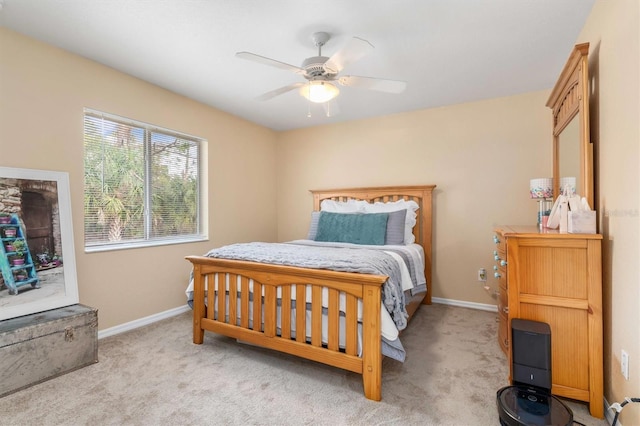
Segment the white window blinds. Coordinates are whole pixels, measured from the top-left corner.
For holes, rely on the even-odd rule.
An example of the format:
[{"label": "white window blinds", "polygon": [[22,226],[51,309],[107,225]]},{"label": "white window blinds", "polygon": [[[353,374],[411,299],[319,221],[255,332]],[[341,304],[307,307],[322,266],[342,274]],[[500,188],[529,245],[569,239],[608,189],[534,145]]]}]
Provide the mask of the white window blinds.
[{"label": "white window blinds", "polygon": [[200,220],[199,214],[200,146],[204,141],[200,139],[143,123],[90,110],[85,110],[84,123],[84,213],[85,247],[108,246],[190,238],[198,236]]}]

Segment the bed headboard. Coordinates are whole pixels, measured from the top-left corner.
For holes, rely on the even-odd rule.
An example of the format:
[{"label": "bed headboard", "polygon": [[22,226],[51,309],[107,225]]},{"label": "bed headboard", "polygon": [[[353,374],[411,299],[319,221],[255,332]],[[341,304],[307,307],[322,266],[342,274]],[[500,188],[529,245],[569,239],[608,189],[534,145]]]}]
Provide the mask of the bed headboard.
[{"label": "bed headboard", "polygon": [[346,201],[350,199],[364,200],[370,203],[396,201],[402,199],[415,201],[420,207],[417,213],[417,221],[413,231],[416,238],[416,243],[423,247],[425,254],[425,275],[428,283],[428,299],[431,300],[432,284],[432,193],[436,185],[418,185],[416,186],[398,186],[354,188],[319,190],[311,190],[313,197],[313,207],[314,211],[320,210],[320,205],[323,200],[328,199],[336,201]]}]

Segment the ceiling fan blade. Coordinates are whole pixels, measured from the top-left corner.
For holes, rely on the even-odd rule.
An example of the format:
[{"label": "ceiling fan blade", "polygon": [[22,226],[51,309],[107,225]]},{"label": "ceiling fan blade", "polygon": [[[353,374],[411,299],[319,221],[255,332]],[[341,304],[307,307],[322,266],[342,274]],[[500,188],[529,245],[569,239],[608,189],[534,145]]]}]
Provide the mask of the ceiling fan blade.
[{"label": "ceiling fan blade", "polygon": [[256,98],[256,100],[265,101],[293,90],[303,86],[307,83],[299,82],[300,83],[295,83],[267,92],[260,96]]},{"label": "ceiling fan blade", "polygon": [[382,79],[356,76],[343,76],[338,79],[339,84],[346,86],[379,91],[389,93],[402,93],[406,88],[407,83],[403,81]]},{"label": "ceiling fan blade", "polygon": [[236,57],[252,61],[282,69],[293,72],[297,74],[304,74],[304,70],[299,67],[262,56],[248,52],[237,52],[235,55]]},{"label": "ceiling fan blade", "polygon": [[326,117],[332,117],[337,115],[341,112],[340,111],[339,105],[336,99],[333,99],[329,101],[322,104]]},{"label": "ceiling fan blade", "polygon": [[356,61],[372,51],[373,51],[374,47],[372,44],[365,40],[354,36],[346,45],[328,59],[323,66],[324,70],[329,73],[336,74],[340,72],[347,65]]}]

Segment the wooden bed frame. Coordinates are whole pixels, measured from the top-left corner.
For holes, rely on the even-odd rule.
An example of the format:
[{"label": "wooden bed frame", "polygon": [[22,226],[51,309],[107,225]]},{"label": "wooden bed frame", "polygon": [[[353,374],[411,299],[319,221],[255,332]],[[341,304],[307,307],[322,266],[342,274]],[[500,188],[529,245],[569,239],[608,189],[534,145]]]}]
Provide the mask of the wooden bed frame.
[{"label": "wooden bed frame", "polygon": [[[381,287],[388,277],[383,276],[312,269],[212,258],[201,256],[186,256],[193,265],[194,286],[193,325],[193,343],[202,344],[205,330],[358,373],[362,375],[365,397],[378,402],[381,398],[381,380],[382,368],[380,311],[381,307]],[[416,242],[423,247],[425,254],[425,274],[428,290],[423,298],[406,306],[411,317],[420,304],[430,304],[432,289],[431,273],[432,245],[432,192],[436,185],[320,190],[312,190],[314,210],[319,210],[321,202],[326,199],[341,201],[352,199],[387,202],[402,199],[416,201],[420,207],[414,232]],[[230,286],[228,294],[216,299],[213,291],[207,293],[207,305],[205,305],[205,278],[212,280],[217,273],[233,282],[240,278],[241,286],[240,313],[235,304],[225,299],[237,300],[238,294],[235,286]],[[306,311],[298,309],[292,316],[291,309],[295,299],[304,301],[306,286],[311,286],[311,338],[309,343],[302,332],[293,339],[290,331],[292,322],[297,330],[306,330]],[[322,343],[322,288],[329,288],[327,344]],[[346,300],[344,337],[345,349],[339,349],[339,294],[345,295]],[[362,300],[362,357],[357,355],[357,312],[358,300]],[[277,332],[277,301],[278,287],[281,292],[281,334]],[[249,282],[252,278],[254,294],[264,293],[262,304],[259,298],[249,299]],[[214,319],[214,309],[205,309],[217,303],[218,316]],[[249,319],[250,303],[253,310],[253,321]],[[249,327],[263,323],[261,328]]]}]

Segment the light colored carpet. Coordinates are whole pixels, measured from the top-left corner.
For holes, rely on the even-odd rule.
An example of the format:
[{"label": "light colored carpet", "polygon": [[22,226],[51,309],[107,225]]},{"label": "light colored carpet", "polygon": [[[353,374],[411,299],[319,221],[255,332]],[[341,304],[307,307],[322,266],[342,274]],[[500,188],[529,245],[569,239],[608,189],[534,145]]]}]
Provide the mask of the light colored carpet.
[{"label": "light colored carpet", "polygon": [[[497,325],[495,313],[435,304],[421,307],[401,338],[408,354],[405,364],[385,358],[383,365],[382,402],[375,402],[364,399],[360,375],[264,349],[246,345],[224,337],[206,333],[204,345],[192,345],[190,312],[129,332],[99,340],[99,363],[34,386],[0,399],[0,425],[257,425],[409,425],[498,425],[496,391],[507,384],[508,366],[496,340]],[[606,421],[590,418],[586,404],[571,402],[576,420],[588,425],[606,425]]]}]

